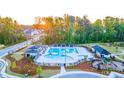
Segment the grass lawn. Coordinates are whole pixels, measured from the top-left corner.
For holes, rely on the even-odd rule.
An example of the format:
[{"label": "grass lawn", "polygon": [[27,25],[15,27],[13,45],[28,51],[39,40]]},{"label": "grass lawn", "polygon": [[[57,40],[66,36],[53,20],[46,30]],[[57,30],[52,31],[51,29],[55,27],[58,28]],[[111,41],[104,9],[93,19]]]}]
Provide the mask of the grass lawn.
[{"label": "grass lawn", "polygon": [[40,74],[43,78],[47,78],[57,74],[59,74],[60,70],[42,70],[44,71]]},{"label": "grass lawn", "polygon": [[119,55],[120,58],[124,59],[124,53],[123,55]]},{"label": "grass lawn", "polygon": [[0,45],[0,49],[3,49],[5,46],[1,44]]},{"label": "grass lawn", "polygon": [[24,78],[25,76],[21,74],[14,73],[10,71],[8,71],[5,73],[12,75],[17,76],[21,78]]},{"label": "grass lawn", "polygon": [[24,58],[24,56],[20,54],[12,54],[11,57],[15,59],[17,61],[22,60],[20,59]]}]

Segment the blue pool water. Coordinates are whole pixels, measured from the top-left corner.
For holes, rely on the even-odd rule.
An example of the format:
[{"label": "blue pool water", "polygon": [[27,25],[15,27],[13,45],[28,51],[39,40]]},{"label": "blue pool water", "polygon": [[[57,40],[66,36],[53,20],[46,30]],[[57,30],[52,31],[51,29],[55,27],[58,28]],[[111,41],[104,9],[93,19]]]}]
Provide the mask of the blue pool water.
[{"label": "blue pool water", "polygon": [[67,53],[67,54],[70,53],[78,53],[78,52],[76,48],[72,48],[68,47],[66,48],[53,48],[49,49],[48,53],[54,55],[52,54],[57,55],[59,55]]},{"label": "blue pool water", "polygon": [[69,61],[73,60],[73,58],[67,55],[73,53],[78,53],[77,49],[75,48],[68,47],[64,48],[60,47],[55,47],[53,48],[53,47],[48,50],[48,54],[47,54],[43,57],[51,59],[57,61],[55,60],[60,60],[62,61],[69,60],[67,61],[71,60]]},{"label": "blue pool water", "polygon": [[67,48],[63,47],[65,48],[61,47],[54,47],[50,48],[47,52],[48,53],[43,56],[45,57],[47,62],[50,61],[51,61],[52,64],[54,60],[54,62],[65,63],[66,61],[71,62],[74,60],[70,55],[72,53],[76,53],[74,54],[78,53],[77,49],[72,47],[65,47]]},{"label": "blue pool water", "polygon": [[73,60],[73,58],[69,56],[65,55],[67,56],[63,55],[57,55],[59,54],[55,55],[57,54],[52,55],[48,54],[49,55],[45,55],[44,57],[55,60],[55,61],[58,60],[62,60],[60,61],[64,60],[62,61],[69,60]]}]

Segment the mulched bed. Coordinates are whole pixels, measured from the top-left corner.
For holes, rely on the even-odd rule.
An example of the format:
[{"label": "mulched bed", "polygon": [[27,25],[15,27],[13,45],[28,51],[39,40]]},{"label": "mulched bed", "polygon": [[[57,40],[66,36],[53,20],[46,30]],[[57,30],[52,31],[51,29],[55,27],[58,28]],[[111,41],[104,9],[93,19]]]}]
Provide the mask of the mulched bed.
[{"label": "mulched bed", "polygon": [[96,72],[98,71],[94,68],[92,66],[90,62],[84,62],[75,66],[66,67],[66,69],[78,69],[83,71]]},{"label": "mulched bed", "polygon": [[17,63],[17,67],[15,68],[11,68],[10,66],[10,70],[13,72],[21,74],[28,74],[32,76],[32,75],[36,75],[36,71],[37,65],[29,61],[28,59],[24,58],[19,61],[15,63]]},{"label": "mulched bed", "polygon": [[[68,69],[78,69],[82,71],[94,72],[102,74],[106,74],[106,70],[100,70],[93,68],[91,63],[89,62],[84,62],[75,66],[67,67],[65,68]],[[110,72],[109,71],[109,73],[110,73]]]},{"label": "mulched bed", "polygon": [[43,66],[41,67],[45,70],[60,70],[60,67],[58,66]]},{"label": "mulched bed", "polygon": [[[103,70],[99,70],[95,68],[93,68],[91,63],[89,62],[84,62],[80,64],[75,66],[67,67],[65,68],[68,69],[77,69],[83,71],[93,72],[102,74],[107,75],[108,75],[112,72],[111,71]],[[124,72],[121,72],[115,71],[113,72],[117,72],[123,74],[124,74]]]}]

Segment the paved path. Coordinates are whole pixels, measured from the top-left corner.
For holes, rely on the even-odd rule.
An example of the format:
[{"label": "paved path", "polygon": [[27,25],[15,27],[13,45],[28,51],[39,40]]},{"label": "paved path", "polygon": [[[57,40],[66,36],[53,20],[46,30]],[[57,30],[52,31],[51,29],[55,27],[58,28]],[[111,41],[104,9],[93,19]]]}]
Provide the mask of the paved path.
[{"label": "paved path", "polygon": [[0,65],[1,63],[0,70],[0,78],[18,78],[15,76],[10,75],[6,73],[5,74],[6,68],[8,65],[6,61],[2,59],[0,59]]},{"label": "paved path", "polygon": [[122,53],[115,54],[111,54],[114,56],[118,59],[122,61],[123,63],[124,61],[124,59],[120,58],[119,55],[124,55],[124,51],[120,52]]},{"label": "paved path", "polygon": [[121,58],[117,56],[114,57],[122,61],[123,63],[124,61],[124,59]]},{"label": "paved path", "polygon": [[62,74],[66,72],[64,65],[62,65],[61,68],[60,73]]}]

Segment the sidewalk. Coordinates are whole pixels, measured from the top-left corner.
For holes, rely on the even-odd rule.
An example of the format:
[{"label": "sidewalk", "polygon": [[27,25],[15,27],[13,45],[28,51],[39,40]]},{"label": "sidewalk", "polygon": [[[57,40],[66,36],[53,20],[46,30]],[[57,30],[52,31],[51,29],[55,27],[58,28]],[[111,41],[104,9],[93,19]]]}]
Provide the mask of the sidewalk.
[{"label": "sidewalk", "polygon": [[66,73],[66,71],[64,66],[65,65],[61,66],[60,72],[61,74]]}]

